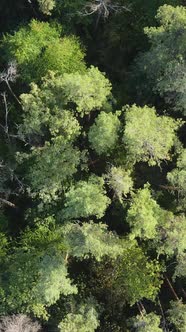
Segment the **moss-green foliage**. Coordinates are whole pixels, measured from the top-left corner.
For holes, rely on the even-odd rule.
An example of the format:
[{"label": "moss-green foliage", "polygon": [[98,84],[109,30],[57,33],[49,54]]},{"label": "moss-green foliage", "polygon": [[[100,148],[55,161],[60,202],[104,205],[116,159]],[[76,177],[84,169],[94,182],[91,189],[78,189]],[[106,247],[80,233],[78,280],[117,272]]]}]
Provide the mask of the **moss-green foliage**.
[{"label": "moss-green foliage", "polygon": [[[31,190],[31,195],[34,197],[39,197],[43,202],[47,202],[49,203],[57,199],[60,195],[66,188],[73,175],[77,172],[77,168],[80,162],[81,158],[81,154],[79,150],[71,145],[71,143],[67,142],[60,136],[59,136],[51,142],[53,143],[46,142],[44,146],[40,148],[33,149],[31,154],[25,156],[26,160],[29,159],[31,160],[31,166],[27,170],[26,178],[28,186]],[[24,153],[22,157],[24,163]]]},{"label": "moss-green foliage", "polygon": [[180,301],[171,301],[171,307],[168,311],[168,318],[169,322],[173,325],[176,330],[176,331],[181,332],[185,332],[186,330],[186,305],[184,304]]},{"label": "moss-green foliage", "polygon": [[180,126],[180,122],[166,116],[158,116],[155,109],[147,106],[141,107],[134,105],[125,110],[126,125],[124,129],[123,141],[125,145],[129,160],[134,163],[140,161],[148,162],[150,166],[158,164],[163,160],[170,160],[170,150],[174,144],[174,141],[176,137],[175,132]]},{"label": "moss-green foliage", "polygon": [[179,196],[178,198],[179,206],[183,209],[185,210],[186,206],[186,149],[183,149],[177,161],[177,167],[172,171],[167,174],[167,178],[170,183],[174,186],[174,193],[177,193],[178,191]]},{"label": "moss-green foliage", "polygon": [[75,71],[82,72],[85,70],[84,57],[84,53],[79,43],[78,39],[72,36],[60,39],[61,31],[60,33],[61,27],[59,26],[55,27],[46,22],[40,22],[33,19],[30,24],[25,27],[20,28],[19,30],[12,35],[6,35],[3,40],[2,45],[4,52],[4,57],[6,61],[9,61],[15,59],[18,65],[18,69],[21,80],[28,83],[35,81],[40,81],[41,78],[46,75],[48,70],[53,70],[62,74],[66,72],[70,73]]},{"label": "moss-green foliage", "polygon": [[113,191],[115,196],[121,201],[122,201],[122,197],[125,196],[131,192],[133,187],[133,181],[131,175],[131,171],[125,169],[121,167],[117,167],[114,166],[110,167],[106,175],[105,176],[107,182],[109,186]]},{"label": "moss-green foliage", "polygon": [[17,245],[13,252],[8,256],[4,266],[6,269],[6,279],[1,283],[4,288],[4,294],[1,302],[0,309],[1,314],[13,312],[32,312],[35,316],[40,317],[47,318],[47,307],[59,300],[60,294],[68,295],[67,294],[77,293],[77,288],[71,284],[71,280],[69,279],[66,265],[65,256],[66,249],[62,232],[56,230],[52,219],[50,218],[43,223],[37,225],[35,232],[29,230],[24,233],[19,245]]},{"label": "moss-green foliage", "polygon": [[142,315],[138,315],[134,318],[133,318],[129,321],[129,325],[134,331],[135,332],[163,332],[163,331],[160,327],[160,320],[161,322],[160,316],[156,315],[155,313],[151,313],[147,314],[146,313],[142,313]]},{"label": "moss-green foliage", "polygon": [[98,116],[95,121],[95,122],[90,128],[88,135],[89,140],[91,147],[95,150],[98,155],[106,154],[106,155],[110,154],[117,145],[119,136],[118,137],[120,126],[120,122],[118,118],[117,114],[107,113],[102,111]]},{"label": "moss-green foliage", "polygon": [[122,254],[123,249],[118,237],[111,232],[107,232],[107,226],[101,223],[97,224],[91,222],[89,223],[85,223],[81,226],[78,224],[67,223],[64,228],[64,235],[69,247],[69,251],[71,255],[80,259],[87,258],[93,256],[98,262],[106,256],[114,258]]},{"label": "moss-green foliage", "polygon": [[37,0],[38,2],[40,11],[47,15],[51,15],[51,13],[56,4],[55,0]]},{"label": "moss-green foliage", "polygon": [[19,128],[19,135],[28,138],[34,143],[34,138],[40,136],[48,137],[46,135],[49,131],[52,136],[62,135],[65,140],[73,140],[79,135],[80,131],[80,126],[78,121],[75,117],[72,111],[65,109],[65,104],[63,96],[63,91],[60,85],[61,79],[55,79],[55,76],[51,73],[49,77],[45,79],[40,88],[38,85],[34,84],[31,85],[31,90],[29,94],[22,94],[21,99],[23,110],[23,121]]},{"label": "moss-green foliage", "polygon": [[185,73],[185,49],[186,9],[180,6],[175,7],[168,5],[164,5],[159,8],[157,15],[158,27],[145,28],[145,32],[148,37],[151,44],[151,47],[149,51],[140,57],[139,62],[139,68],[145,76],[143,78],[146,85],[145,87],[148,92],[148,87],[163,96],[168,103],[172,105],[175,110],[182,111],[185,113],[185,82],[186,78]]},{"label": "moss-green foliage", "polygon": [[163,253],[167,255],[167,256],[171,256],[176,254],[181,255],[183,254],[186,248],[186,219],[184,214],[176,215],[172,215],[174,214],[169,211],[162,211],[162,215],[158,229],[157,243],[156,246],[157,246],[157,250],[160,254]]},{"label": "moss-green foliage", "polygon": [[68,313],[64,319],[60,322],[59,327],[60,331],[63,332],[92,332],[96,331],[96,330],[99,325],[98,314],[96,310],[94,305],[90,303],[88,303],[82,304],[84,303],[80,304],[78,310],[77,308],[75,312],[69,313]]},{"label": "moss-green foliage", "polygon": [[131,237],[139,237],[143,239],[151,239],[155,238],[157,234],[157,230],[156,228],[162,215],[161,209],[155,200],[151,196],[150,190],[147,184],[143,189],[139,189],[136,193],[132,195],[132,202],[127,214],[127,221],[131,227]]},{"label": "moss-green foliage", "polygon": [[99,219],[103,217],[107,208],[110,204],[110,200],[107,196],[104,187],[104,182],[103,178],[95,176],[91,176],[88,181],[79,181],[76,185],[71,187],[67,193],[66,191],[65,198],[65,207],[62,213],[63,218],[67,219],[77,219],[82,217],[85,218],[92,216],[94,216]]},{"label": "moss-green foliage", "polygon": [[116,271],[114,283],[114,287],[115,287],[125,294],[125,297],[130,304],[133,304],[140,300],[144,298],[152,300],[155,300],[160,288],[161,282],[160,278],[161,268],[158,261],[149,260],[142,250],[136,243],[131,241],[132,242],[124,243],[123,256],[119,258],[115,267]]},{"label": "moss-green foliage", "polygon": [[60,83],[65,103],[74,103],[76,107],[76,111],[82,115],[90,113],[90,111],[102,108],[106,102],[111,92],[111,85],[109,81],[104,74],[99,71],[98,68],[91,66],[84,74],[76,73],[68,74],[64,74],[62,78]]}]

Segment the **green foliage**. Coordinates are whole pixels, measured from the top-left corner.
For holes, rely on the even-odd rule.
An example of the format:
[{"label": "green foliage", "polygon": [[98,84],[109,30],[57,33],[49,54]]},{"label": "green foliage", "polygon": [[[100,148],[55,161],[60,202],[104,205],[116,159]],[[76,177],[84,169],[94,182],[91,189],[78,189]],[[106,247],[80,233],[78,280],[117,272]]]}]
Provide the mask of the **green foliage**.
[{"label": "green foliage", "polygon": [[151,44],[151,47],[149,51],[140,57],[138,70],[146,76],[142,78],[145,82],[145,87],[148,91],[153,88],[155,92],[157,92],[164,97],[167,102],[172,105],[175,110],[185,112],[185,83],[186,79],[185,72],[186,59],[185,54],[185,37],[186,15],[186,9],[181,6],[174,7],[169,5],[165,5],[160,7],[156,16],[159,26],[155,27],[145,28],[145,33],[148,37]]},{"label": "green foliage", "polygon": [[1,284],[4,290],[4,296],[1,301],[0,310],[1,314],[4,314],[8,312],[23,312],[28,313],[32,312],[35,316],[47,319],[47,307],[56,302],[59,298],[61,294],[66,295],[78,292],[76,286],[72,285],[68,275],[65,258],[66,250],[62,232],[56,231],[51,217],[42,224],[38,224],[35,231],[27,230],[23,235],[19,245],[17,245],[13,252],[7,258],[6,265],[6,278]]},{"label": "green foliage", "polygon": [[106,196],[106,192],[104,188],[104,182],[103,178],[95,176],[91,176],[88,181],[79,181],[76,185],[71,187],[69,191],[65,195],[66,200],[65,203],[65,207],[62,213],[63,218],[68,219],[77,219],[82,217],[85,218],[92,216],[94,216],[99,219],[103,217],[107,208],[110,203],[110,199]]},{"label": "green foliage", "polygon": [[96,152],[99,155],[105,154],[108,155],[113,151],[116,146],[118,142],[118,138],[119,138],[118,134],[120,127],[120,122],[118,118],[117,114],[107,113],[102,111],[98,116],[95,121],[95,122],[90,128],[88,135],[89,141],[91,146]]},{"label": "green foliage", "polygon": [[133,187],[133,181],[131,175],[131,171],[123,169],[122,167],[118,167],[112,166],[108,171],[108,172],[105,176],[107,182],[109,186],[113,191],[115,196],[121,201],[123,196],[127,196],[128,193],[130,193]]},{"label": "green foliage", "polygon": [[173,279],[176,279],[176,277],[186,277],[186,253],[182,252],[184,253],[179,254],[177,257],[177,263],[173,277]]},{"label": "green foliage", "polygon": [[[31,154],[25,157],[31,159],[31,164],[27,171],[26,178],[28,182],[29,188],[31,188],[31,194],[34,198],[38,196],[44,203],[48,202],[49,203],[53,200],[57,200],[61,193],[65,190],[69,183],[73,175],[77,172],[77,168],[80,162],[81,158],[81,154],[78,149],[73,147],[70,142],[65,141],[62,136],[58,136],[58,137],[52,140],[52,143],[46,142],[44,147],[38,148],[34,148]],[[23,156],[23,162],[24,160],[24,154]]]},{"label": "green foliage", "polygon": [[169,256],[171,256],[175,254],[182,255],[186,248],[186,218],[184,214],[177,215],[173,215],[173,213],[169,211],[162,211],[162,218],[160,219],[161,223],[159,225],[157,240],[156,247],[157,245],[157,250],[159,254],[163,253]]},{"label": "green foliage", "polygon": [[48,130],[52,136],[62,135],[65,140],[74,140],[80,133],[80,126],[77,119],[76,119],[71,111],[64,108],[64,101],[62,97],[62,91],[58,83],[59,79],[56,80],[54,74],[50,73],[50,76],[46,78],[40,88],[35,84],[31,84],[31,90],[29,94],[22,94],[21,97],[22,105],[24,113],[23,114],[23,123],[19,127],[18,135],[28,138],[33,144],[40,138],[37,136],[43,136],[47,138],[46,133],[47,135]]},{"label": "green foliage", "polygon": [[123,141],[125,145],[128,156],[129,161],[134,163],[140,161],[149,162],[147,163],[151,166],[158,164],[163,160],[169,160],[170,156],[169,151],[173,146],[176,138],[175,131],[180,127],[180,122],[166,116],[158,116],[154,108],[151,108],[147,106],[142,107],[138,107],[135,105],[127,108],[125,112],[126,125],[124,131]]},{"label": "green foliage", "polygon": [[47,15],[51,15],[51,11],[52,11],[56,4],[55,0],[37,0],[39,4],[39,7],[40,11]]},{"label": "green foliage", "polygon": [[168,319],[171,324],[175,327],[176,331],[181,332],[185,332],[186,330],[186,305],[184,304],[180,301],[171,301],[171,307],[168,311]]},{"label": "green foliage", "polygon": [[106,103],[107,99],[111,92],[111,85],[109,81],[104,74],[99,71],[98,68],[91,66],[84,74],[76,73],[68,74],[64,74],[61,80],[61,88],[63,92],[64,100],[67,103],[74,103],[76,106],[76,111],[80,113],[81,117],[85,114],[89,114],[91,110],[101,109],[104,105]]},{"label": "green foliage", "polygon": [[130,320],[129,326],[131,326],[135,332],[160,332],[164,331],[160,328],[160,317],[154,313],[148,313],[150,314],[143,313],[142,315],[138,315]]},{"label": "green foliage", "polygon": [[185,209],[186,207],[186,149],[183,149],[183,150],[177,161],[177,168],[167,174],[167,178],[170,183],[174,186],[174,192],[178,193],[179,197],[178,198],[178,204],[181,208]]},{"label": "green foliage", "polygon": [[158,293],[161,285],[160,275],[161,273],[161,268],[160,264],[156,261],[149,260],[142,250],[136,243],[132,241],[128,241],[128,245],[125,244],[122,257],[118,259],[116,266],[116,272],[114,284],[114,287],[119,288],[120,292],[124,293],[128,302],[132,305],[138,301],[144,298],[154,300]]},{"label": "green foliage", "polygon": [[60,75],[66,72],[70,73],[74,71],[82,72],[85,70],[84,57],[84,53],[81,48],[78,40],[74,37],[66,37],[62,39],[60,37],[60,32],[61,28],[53,26],[46,22],[39,22],[33,19],[28,26],[20,28],[19,30],[12,35],[6,35],[3,40],[2,45],[4,52],[4,57],[6,61],[16,60],[21,80],[27,83],[38,81],[47,74],[48,70],[58,71]]},{"label": "green foliage", "polygon": [[69,251],[72,256],[80,259],[87,258],[92,255],[97,261],[101,261],[105,256],[112,257],[113,259],[122,254],[122,246],[120,242],[118,237],[111,232],[107,232],[107,226],[101,223],[97,224],[92,222],[88,223],[85,223],[81,226],[78,224],[67,223],[64,228],[64,235],[69,247]]},{"label": "green foliage", "polygon": [[76,312],[70,313],[69,312],[59,325],[59,328],[61,332],[94,332],[97,328],[99,325],[98,314],[93,304],[89,303],[84,303],[86,304],[81,304],[77,310],[76,308]]},{"label": "green foliage", "polygon": [[137,237],[144,239],[151,239],[155,238],[157,234],[157,230],[156,228],[162,215],[161,209],[154,199],[151,196],[150,190],[148,184],[143,189],[139,189],[136,193],[132,195],[132,202],[127,214],[127,221],[131,227],[132,231],[130,235],[132,238]]}]

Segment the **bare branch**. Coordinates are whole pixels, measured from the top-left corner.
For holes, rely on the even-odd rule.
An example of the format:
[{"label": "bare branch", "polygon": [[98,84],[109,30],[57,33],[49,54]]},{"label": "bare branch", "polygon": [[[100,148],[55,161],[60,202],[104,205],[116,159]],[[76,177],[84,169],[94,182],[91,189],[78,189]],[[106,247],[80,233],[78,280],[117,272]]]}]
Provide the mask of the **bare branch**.
[{"label": "bare branch", "polygon": [[0,73],[0,82],[5,82],[9,90],[12,95],[16,100],[19,104],[21,104],[20,100],[17,97],[13,91],[9,83],[10,82],[15,82],[17,77],[18,77],[17,70],[17,66],[15,61],[9,62],[7,70]]},{"label": "bare branch", "polygon": [[97,13],[99,17],[104,17],[102,18],[107,19],[110,13],[113,12],[118,13],[122,11],[126,11],[130,12],[131,10],[130,8],[126,6],[120,5],[111,0],[93,0],[88,3],[85,6],[83,10],[80,14],[84,16],[88,16]]}]

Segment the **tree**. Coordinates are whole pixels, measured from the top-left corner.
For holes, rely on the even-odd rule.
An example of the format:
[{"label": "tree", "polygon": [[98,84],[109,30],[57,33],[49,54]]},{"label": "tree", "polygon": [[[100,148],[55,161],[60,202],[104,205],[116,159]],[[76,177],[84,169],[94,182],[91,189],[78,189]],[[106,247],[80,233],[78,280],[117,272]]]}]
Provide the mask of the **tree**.
[{"label": "tree", "polygon": [[72,103],[76,106],[75,110],[82,116],[89,113],[93,110],[100,109],[106,104],[108,98],[111,94],[111,85],[109,81],[104,74],[99,71],[98,68],[91,66],[84,74],[76,73],[68,74],[64,74],[62,78],[59,83],[62,91],[65,103]]},{"label": "tree", "polygon": [[70,73],[76,71],[81,72],[85,72],[84,53],[78,41],[74,36],[60,38],[61,32],[61,28],[58,24],[58,27],[52,26],[49,23],[33,20],[26,26],[21,28],[12,35],[5,35],[3,39],[2,45],[5,61],[12,61],[12,58],[16,60],[18,67],[18,72],[20,77],[23,82],[29,83],[34,81],[38,81],[47,74],[48,70],[58,71],[61,75],[66,72]]},{"label": "tree", "polygon": [[134,105],[126,108],[125,113],[126,126],[125,126],[123,138],[123,142],[125,145],[128,156],[129,161],[133,162],[133,163],[141,161],[147,162],[151,166],[158,164],[163,160],[170,160],[170,155],[169,153],[174,144],[176,137],[175,133],[181,124],[178,120],[176,121],[170,117],[157,115],[155,109],[147,106],[142,107],[138,107]]},{"label": "tree", "polygon": [[129,324],[130,328],[131,326],[135,332],[163,332],[163,331],[160,327],[160,317],[154,313],[148,313],[150,314],[142,313],[142,315],[138,315],[134,318],[130,319]]},{"label": "tree", "polygon": [[95,176],[91,176],[87,181],[79,181],[76,185],[71,187],[67,193],[66,191],[65,198],[65,207],[62,212],[62,217],[66,219],[66,220],[71,219],[86,218],[91,216],[95,216],[98,220],[104,216],[106,210],[110,203],[110,199],[106,196],[106,192],[104,188],[104,182],[103,178]]},{"label": "tree", "polygon": [[171,308],[167,311],[168,317],[169,322],[175,327],[176,331],[183,332],[185,332],[186,330],[186,305],[184,304],[180,301],[171,301]]},{"label": "tree", "polygon": [[98,261],[100,261],[106,256],[115,259],[120,255],[122,255],[123,247],[122,249],[122,244],[117,236],[107,230],[107,226],[101,223],[97,224],[92,222],[87,223],[83,223],[81,227],[79,224],[67,223],[64,228],[64,237],[68,244],[69,248],[69,253],[74,257],[76,257],[81,260],[92,256]]},{"label": "tree", "polygon": [[178,205],[181,209],[185,209],[186,207],[186,149],[183,149],[177,161],[177,167],[172,171],[167,173],[167,178],[173,187],[173,192],[178,194],[178,200],[177,198],[178,204]]},{"label": "tree", "polygon": [[0,331],[3,332],[36,332],[41,331],[41,327],[39,323],[35,321],[35,322],[25,315],[21,314],[16,315],[8,316],[1,317],[0,324]]},{"label": "tree", "polygon": [[[25,176],[30,194],[34,197],[38,197],[44,202],[50,203],[58,199],[61,194],[67,187],[71,179],[76,172],[82,156],[83,157],[78,149],[73,147],[72,144],[64,140],[62,136],[58,136],[50,142],[46,142],[44,146],[40,148],[34,148],[31,154],[21,154],[18,156],[19,162],[25,162],[25,165],[28,165],[26,169],[26,174]],[[29,162],[29,165],[26,163]]]},{"label": "tree", "polygon": [[159,8],[156,16],[159,26],[155,27],[145,28],[145,32],[151,44],[151,49],[139,57],[137,70],[138,70],[139,75],[143,75],[142,78],[145,83],[145,88],[148,92],[152,89],[161,96],[163,96],[168,104],[172,105],[174,110],[185,112],[185,84],[186,80],[185,69],[186,64],[185,51],[185,34],[186,12],[185,7],[179,6],[175,7],[168,5],[164,5]]},{"label": "tree", "polygon": [[157,235],[157,227],[162,216],[162,210],[156,202],[151,196],[150,190],[147,184],[143,189],[139,189],[136,193],[132,195],[132,202],[127,214],[127,221],[131,227],[132,231],[130,235],[132,237],[139,237],[143,239],[154,239]]},{"label": "tree", "polygon": [[75,285],[73,285],[68,275],[66,256],[67,249],[63,235],[62,229],[56,228],[54,220],[50,217],[42,222],[38,222],[34,231],[28,229],[23,234],[20,241],[7,258],[3,266],[6,272],[4,273],[1,269],[1,292],[2,300],[0,306],[0,310],[1,316],[12,312],[17,313],[33,313],[37,317],[48,318],[47,308],[58,300],[61,295],[65,295],[77,293],[77,289]]},{"label": "tree", "polygon": [[123,249],[122,256],[120,256],[115,264],[115,270],[113,286],[115,290],[123,293],[127,301],[132,305],[138,301],[144,298],[154,301],[159,291],[161,284],[161,267],[158,261],[151,260],[144,254],[143,249],[139,247],[135,241],[129,241],[123,243]]},{"label": "tree", "polygon": [[125,196],[131,192],[133,187],[133,181],[131,175],[131,171],[127,170],[123,169],[125,168],[119,167],[111,166],[108,171],[106,175],[105,174],[106,181],[111,189],[113,190],[115,196],[121,201],[122,201],[122,197]]},{"label": "tree", "polygon": [[56,5],[55,0],[37,0],[39,4],[39,7],[40,11],[47,15],[51,15],[51,11],[54,9],[55,5]]},{"label": "tree", "polygon": [[184,252],[186,248],[186,234],[185,236],[186,228],[186,218],[184,214],[176,215],[169,211],[162,211],[162,216],[159,223],[158,228],[157,238],[155,239],[154,240],[157,250],[159,254],[165,254],[168,256],[178,255],[182,255]]},{"label": "tree", "polygon": [[98,116],[96,119],[94,124],[90,127],[88,135],[89,140],[91,147],[95,150],[98,155],[102,155],[103,154],[108,155],[112,153],[112,152],[115,148],[118,142],[119,136],[120,122],[118,118],[117,114],[107,113],[102,111]]},{"label": "tree", "polygon": [[96,310],[95,305],[89,301],[90,302],[80,304],[78,309],[77,307],[76,312],[68,313],[66,316],[61,322],[59,325],[59,328],[61,332],[80,332],[78,331],[85,332],[92,332],[96,331],[96,330],[99,325],[98,314]]}]

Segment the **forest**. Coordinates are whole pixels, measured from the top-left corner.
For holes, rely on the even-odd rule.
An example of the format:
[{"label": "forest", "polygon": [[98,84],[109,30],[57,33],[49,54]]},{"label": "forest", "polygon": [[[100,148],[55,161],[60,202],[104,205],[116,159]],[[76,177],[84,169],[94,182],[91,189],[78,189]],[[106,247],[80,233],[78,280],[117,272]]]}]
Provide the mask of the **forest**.
[{"label": "forest", "polygon": [[180,0],[0,0],[0,332],[186,332],[186,1]]}]

